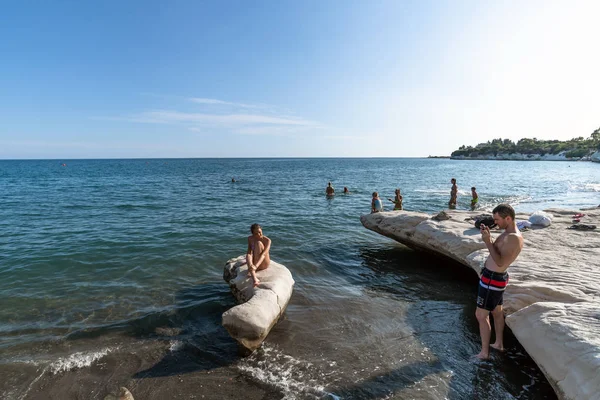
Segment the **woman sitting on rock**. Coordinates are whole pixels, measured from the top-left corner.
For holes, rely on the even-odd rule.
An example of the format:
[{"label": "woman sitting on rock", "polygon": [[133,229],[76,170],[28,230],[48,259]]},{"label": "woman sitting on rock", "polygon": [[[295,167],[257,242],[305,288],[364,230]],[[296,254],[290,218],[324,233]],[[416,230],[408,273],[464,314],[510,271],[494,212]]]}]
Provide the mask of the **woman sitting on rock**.
[{"label": "woman sitting on rock", "polygon": [[270,261],[269,253],[271,245],[271,240],[267,237],[263,235],[261,226],[258,224],[253,224],[250,228],[252,235],[248,237],[248,246],[246,258],[246,261],[248,265],[248,272],[253,280],[254,287],[258,286],[260,282],[256,275],[256,272],[268,268]]}]

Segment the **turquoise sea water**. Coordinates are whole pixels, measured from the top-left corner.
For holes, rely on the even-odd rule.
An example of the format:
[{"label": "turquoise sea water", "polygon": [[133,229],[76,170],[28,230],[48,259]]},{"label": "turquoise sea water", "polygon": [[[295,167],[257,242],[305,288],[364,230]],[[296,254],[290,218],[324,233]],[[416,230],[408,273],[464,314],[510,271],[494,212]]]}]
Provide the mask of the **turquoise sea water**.
[{"label": "turquoise sea water", "polygon": [[[509,354],[480,367],[468,359],[478,351],[478,330],[473,315],[476,287],[467,273],[445,261],[416,253],[361,227],[358,216],[369,212],[371,192],[379,191],[381,198],[393,197],[395,187],[401,188],[406,210],[437,212],[447,207],[452,177],[458,179],[460,208],[468,209],[470,187],[476,185],[483,210],[502,202],[511,202],[519,212],[555,207],[578,208],[600,204],[600,164],[579,162],[458,161],[443,159],[155,159],[149,160],[88,160],[0,161],[0,365],[7,371],[20,371],[0,385],[5,397],[25,398],[36,377],[87,367],[107,353],[135,349],[139,341],[169,343],[170,352],[194,353],[192,362],[204,368],[223,367],[245,377],[248,385],[261,385],[276,398],[382,398],[396,395],[410,398],[425,392],[424,398],[470,398],[481,389],[494,398],[552,398],[552,389],[515,341]],[[259,353],[247,359],[238,358],[234,344],[220,325],[220,314],[235,304],[221,276],[225,260],[243,254],[250,224],[260,222],[266,235],[273,240],[272,258],[288,266],[297,281],[285,320],[278,324]],[[324,197],[326,183],[330,180],[338,193],[332,200]],[[340,194],[345,185],[351,194]]]}]

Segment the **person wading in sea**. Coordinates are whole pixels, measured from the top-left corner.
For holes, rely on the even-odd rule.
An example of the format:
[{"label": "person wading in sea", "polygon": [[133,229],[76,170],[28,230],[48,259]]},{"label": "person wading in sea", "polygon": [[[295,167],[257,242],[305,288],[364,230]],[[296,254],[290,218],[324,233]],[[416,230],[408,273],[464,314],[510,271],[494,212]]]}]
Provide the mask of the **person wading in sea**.
[{"label": "person wading in sea", "polygon": [[471,207],[472,212],[477,207],[478,199],[478,195],[476,191],[476,187],[472,187],[471,190],[472,195],[471,206]]},{"label": "person wading in sea", "polygon": [[270,257],[269,253],[271,245],[271,240],[267,237],[263,235],[261,226],[258,224],[253,224],[250,228],[252,235],[248,237],[248,246],[246,258],[246,261],[248,265],[248,273],[252,278],[254,287],[259,285],[260,281],[257,277],[256,272],[262,270],[267,269],[270,263]]},{"label": "person wading in sea", "polygon": [[403,210],[402,201],[403,203],[403,197],[400,192],[400,190],[399,188],[395,190],[395,197],[393,200],[390,198],[388,198],[389,201],[393,203],[394,203],[394,210]]},{"label": "person wading in sea", "polygon": [[328,182],[328,186],[326,188],[326,195],[329,196],[334,196],[335,192],[334,188],[332,186],[331,182]]},{"label": "person wading in sea", "polygon": [[[482,223],[480,229],[482,239],[490,253],[483,268],[478,288],[476,316],[479,324],[482,346],[481,352],[476,357],[480,359],[485,359],[489,358],[490,347],[503,351],[503,333],[504,327],[503,296],[509,277],[507,270],[512,262],[517,258],[523,247],[523,238],[515,223],[515,211],[509,204],[501,204],[493,209],[493,218],[498,227],[505,230],[496,240],[492,240],[489,228]],[[491,333],[491,327],[489,317],[490,311],[493,317],[496,337],[495,343],[490,345]]]},{"label": "person wading in sea", "polygon": [[454,209],[456,208],[457,200],[458,189],[456,179],[452,177],[451,181],[452,185],[450,199],[449,203],[449,207],[450,209]]}]

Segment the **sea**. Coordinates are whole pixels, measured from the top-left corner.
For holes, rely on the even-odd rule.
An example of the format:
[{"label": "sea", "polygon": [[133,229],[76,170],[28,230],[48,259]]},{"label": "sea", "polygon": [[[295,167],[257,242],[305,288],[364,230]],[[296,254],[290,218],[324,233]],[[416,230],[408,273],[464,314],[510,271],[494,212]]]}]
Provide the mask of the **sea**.
[{"label": "sea", "polygon": [[[390,211],[395,188],[401,188],[405,210],[435,213],[447,208],[452,178],[458,179],[458,209],[469,209],[471,185],[477,187],[482,213],[505,201],[524,213],[549,208],[578,209],[600,205],[600,163],[583,162],[502,161],[401,158],[285,158],[247,159],[0,160],[0,399],[101,399],[125,385],[137,399],[553,399],[557,397],[543,374],[510,332],[506,332],[507,351],[482,363],[473,359],[480,346],[475,310],[477,276],[472,271],[445,259],[414,251],[362,227],[359,218],[370,211],[371,193],[377,190]],[[249,226],[258,222],[272,242],[271,259],[289,267],[296,284],[284,317],[275,326],[260,349],[246,357],[221,325],[221,314],[236,304],[222,276],[225,261],[245,253]],[[326,183],[331,182],[337,193],[332,199],[325,196]]]}]

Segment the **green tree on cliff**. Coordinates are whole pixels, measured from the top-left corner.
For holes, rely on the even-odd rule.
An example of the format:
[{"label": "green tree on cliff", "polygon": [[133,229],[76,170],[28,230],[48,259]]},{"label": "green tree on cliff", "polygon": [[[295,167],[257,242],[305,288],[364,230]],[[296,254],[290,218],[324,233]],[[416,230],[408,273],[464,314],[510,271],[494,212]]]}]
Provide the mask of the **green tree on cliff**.
[{"label": "green tree on cliff", "polygon": [[462,145],[458,150],[452,152],[451,157],[458,157],[463,156],[468,157],[487,156],[502,154],[508,154],[519,153],[529,155],[538,154],[542,155],[547,154],[558,154],[565,151],[565,157],[585,157],[600,149],[600,127],[592,133],[588,139],[581,137],[577,137],[567,141],[551,140],[539,140],[536,138],[524,138],[515,143],[508,139],[497,138],[487,142],[481,143],[474,147]]}]

